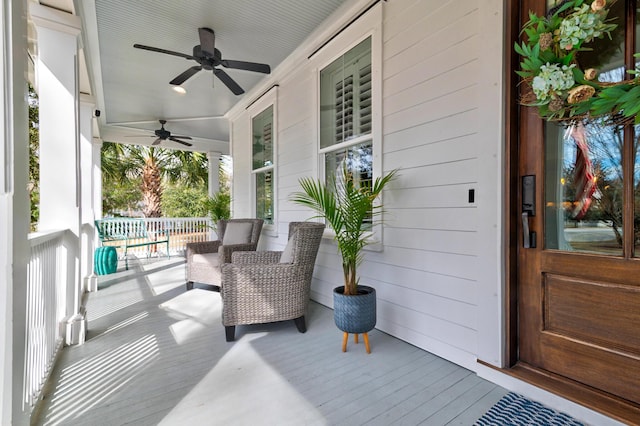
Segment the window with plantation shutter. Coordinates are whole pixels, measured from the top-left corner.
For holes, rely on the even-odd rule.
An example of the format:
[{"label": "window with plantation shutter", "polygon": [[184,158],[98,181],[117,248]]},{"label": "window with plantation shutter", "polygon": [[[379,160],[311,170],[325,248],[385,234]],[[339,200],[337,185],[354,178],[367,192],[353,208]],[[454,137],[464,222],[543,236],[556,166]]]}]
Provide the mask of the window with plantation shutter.
[{"label": "window with plantation shutter", "polygon": [[372,108],[371,39],[367,38],[344,55],[336,60],[321,71],[321,148],[327,148],[333,145],[342,143],[361,136],[371,134]]},{"label": "window with plantation shutter", "polygon": [[359,185],[371,185],[373,178],[373,137],[373,86],[371,37],[368,37],[320,71],[320,154],[324,172],[325,181],[329,183],[340,178],[345,167],[354,177],[354,182]]},{"label": "window with plantation shutter", "polygon": [[263,219],[266,225],[270,225],[274,223],[274,183],[273,179],[274,171],[274,110],[273,105],[271,105],[252,118],[252,167],[255,185],[255,217]]}]

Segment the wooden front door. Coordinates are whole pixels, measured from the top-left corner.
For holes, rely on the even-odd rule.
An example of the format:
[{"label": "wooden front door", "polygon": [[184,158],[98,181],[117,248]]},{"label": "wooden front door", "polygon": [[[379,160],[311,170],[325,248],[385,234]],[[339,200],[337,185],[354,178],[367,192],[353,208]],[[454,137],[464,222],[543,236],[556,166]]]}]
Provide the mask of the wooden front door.
[{"label": "wooden front door", "polygon": [[[517,291],[518,309],[518,362],[556,379],[607,395],[616,400],[640,406],[640,157],[638,153],[640,126],[612,127],[599,122],[570,128],[561,124],[545,122],[538,117],[534,108],[521,107],[519,120],[518,211]],[[609,14],[619,26],[611,41],[607,39],[594,46],[594,50],[579,57],[580,66],[592,65],[600,70],[600,80],[619,81],[625,77],[625,70],[635,66],[634,53],[640,51],[640,36],[636,38],[636,15],[640,15],[636,1],[617,0]],[[521,14],[526,20],[529,9],[540,14],[558,3],[552,0],[522,0]]]}]

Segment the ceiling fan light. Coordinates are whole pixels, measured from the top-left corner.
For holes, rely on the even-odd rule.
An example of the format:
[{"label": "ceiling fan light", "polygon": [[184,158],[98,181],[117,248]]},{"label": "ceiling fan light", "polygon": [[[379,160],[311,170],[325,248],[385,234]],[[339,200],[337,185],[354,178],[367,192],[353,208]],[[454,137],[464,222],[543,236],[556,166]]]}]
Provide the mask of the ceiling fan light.
[{"label": "ceiling fan light", "polygon": [[185,94],[186,94],[186,89],[184,87],[175,85],[171,88],[176,92],[182,95]]}]

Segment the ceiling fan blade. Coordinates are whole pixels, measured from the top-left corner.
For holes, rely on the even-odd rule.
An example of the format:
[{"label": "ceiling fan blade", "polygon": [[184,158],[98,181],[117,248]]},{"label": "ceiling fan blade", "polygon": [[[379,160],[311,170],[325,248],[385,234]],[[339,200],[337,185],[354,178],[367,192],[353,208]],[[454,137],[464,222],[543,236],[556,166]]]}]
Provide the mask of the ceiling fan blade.
[{"label": "ceiling fan blade", "polygon": [[262,73],[269,74],[271,71],[269,64],[264,64],[251,62],[231,60],[222,60],[221,63],[224,66],[228,68],[245,70],[249,71]]},{"label": "ceiling fan blade", "polygon": [[213,57],[215,52],[215,35],[213,30],[209,28],[198,28],[199,37],[200,41],[200,47],[203,54],[208,57]]},{"label": "ceiling fan blade", "polygon": [[170,82],[171,85],[180,85],[202,69],[202,66],[194,66],[189,68],[185,71],[176,77],[172,80]]},{"label": "ceiling fan blade", "polygon": [[181,136],[177,135],[173,135],[170,137],[182,139],[192,140],[192,138],[188,136]]},{"label": "ceiling fan blade", "polygon": [[[169,140],[182,144],[186,146],[192,146],[192,144],[188,142],[180,140],[175,137],[171,136],[170,135]],[[191,139],[190,137],[189,139]]]},{"label": "ceiling fan blade", "polygon": [[214,68],[213,72],[235,95],[239,95],[244,93],[244,91],[227,73],[220,69]]},{"label": "ceiling fan blade", "polygon": [[161,138],[157,138],[152,144],[152,145],[156,145],[160,144],[160,143],[162,139]]},{"label": "ceiling fan blade", "polygon": [[195,60],[195,58],[194,57],[190,55],[159,48],[138,44],[134,44],[133,47],[145,50],[161,53],[182,57],[186,59]]}]

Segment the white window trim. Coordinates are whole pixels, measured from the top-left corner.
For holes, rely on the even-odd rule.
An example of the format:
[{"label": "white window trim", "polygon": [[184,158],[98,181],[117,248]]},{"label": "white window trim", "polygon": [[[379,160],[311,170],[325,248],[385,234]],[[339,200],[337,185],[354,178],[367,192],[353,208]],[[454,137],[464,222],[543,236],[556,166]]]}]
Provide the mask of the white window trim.
[{"label": "white window trim", "polygon": [[[324,154],[340,147],[344,148],[368,140],[372,140],[373,164],[373,180],[383,175],[382,160],[382,117],[382,106],[383,102],[382,89],[382,48],[383,44],[382,35],[382,4],[378,4],[370,10],[313,57],[315,90],[313,98],[315,112],[314,117],[314,127],[316,144],[315,157],[316,169],[312,171],[318,179],[325,181]],[[319,104],[321,96],[320,91],[320,72],[334,61],[356,46],[368,37],[371,37],[372,96],[372,127],[371,134],[360,136],[327,148],[320,148],[320,111]],[[382,226],[379,222],[373,228],[369,236],[372,241],[364,250],[382,251]],[[335,235],[332,229],[326,228],[323,237],[329,239],[333,239]],[[378,202],[382,202],[381,198]]]},{"label": "white window trim", "polygon": [[277,106],[278,92],[278,87],[274,86],[260,97],[260,98],[247,108],[249,115],[249,121],[250,137],[253,138],[253,119],[269,107],[273,106],[272,145],[272,165],[253,169],[253,140],[250,141],[251,150],[249,149],[251,173],[252,177],[251,182],[251,208],[252,214],[255,218],[257,213],[256,198],[256,174],[271,170],[272,172],[273,198],[272,202],[273,218],[273,224],[263,224],[263,231],[268,235],[276,237],[277,235],[278,223],[277,219],[278,213],[278,170],[277,166],[278,150],[278,110]]}]

